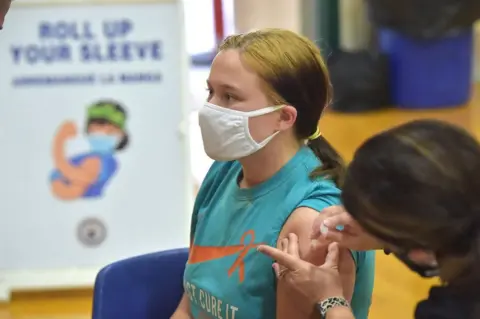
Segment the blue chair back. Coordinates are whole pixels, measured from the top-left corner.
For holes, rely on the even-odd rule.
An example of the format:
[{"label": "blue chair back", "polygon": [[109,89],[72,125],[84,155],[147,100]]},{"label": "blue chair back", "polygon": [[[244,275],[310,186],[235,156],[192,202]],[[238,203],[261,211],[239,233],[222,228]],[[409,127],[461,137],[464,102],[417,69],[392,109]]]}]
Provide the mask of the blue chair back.
[{"label": "blue chair back", "polygon": [[169,319],[174,312],[180,301],[183,293],[183,275],[188,256],[188,249],[184,248],[153,253],[130,258],[112,263],[101,270],[98,274],[95,282],[92,319]]}]

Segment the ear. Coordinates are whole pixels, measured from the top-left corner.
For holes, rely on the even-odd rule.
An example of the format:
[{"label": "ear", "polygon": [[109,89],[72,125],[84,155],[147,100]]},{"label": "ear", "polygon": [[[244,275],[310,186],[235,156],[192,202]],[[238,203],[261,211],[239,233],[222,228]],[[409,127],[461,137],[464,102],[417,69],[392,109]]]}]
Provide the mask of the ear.
[{"label": "ear", "polygon": [[432,252],[419,249],[416,249],[409,251],[408,256],[409,259],[417,264],[421,265],[436,266],[437,266],[437,262],[435,254]]},{"label": "ear", "polygon": [[279,121],[279,130],[281,131],[286,130],[292,127],[295,123],[297,116],[297,111],[295,107],[289,105],[285,105],[282,109],[279,110],[280,114]]}]

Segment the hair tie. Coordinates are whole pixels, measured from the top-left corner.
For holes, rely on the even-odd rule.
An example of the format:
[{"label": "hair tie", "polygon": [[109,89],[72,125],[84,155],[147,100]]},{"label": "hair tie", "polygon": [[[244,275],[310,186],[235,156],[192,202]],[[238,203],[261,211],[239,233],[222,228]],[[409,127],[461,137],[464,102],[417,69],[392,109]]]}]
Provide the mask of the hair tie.
[{"label": "hair tie", "polygon": [[309,138],[308,136],[308,140],[314,140],[320,137],[321,135],[322,137],[322,132],[321,132],[319,127],[317,125],[317,128],[315,132],[316,133],[313,133]]}]

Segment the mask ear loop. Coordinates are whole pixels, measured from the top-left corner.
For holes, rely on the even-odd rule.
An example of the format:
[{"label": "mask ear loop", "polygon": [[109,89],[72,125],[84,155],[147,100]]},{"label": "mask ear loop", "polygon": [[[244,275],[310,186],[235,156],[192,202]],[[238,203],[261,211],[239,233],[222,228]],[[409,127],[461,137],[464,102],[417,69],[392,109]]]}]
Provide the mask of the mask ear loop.
[{"label": "mask ear loop", "polygon": [[256,110],[243,113],[247,115],[242,118],[245,122],[245,134],[248,138],[255,146],[257,150],[262,148],[271,141],[274,137],[280,133],[280,131],[277,131],[262,141],[257,143],[253,138],[250,133],[249,122],[249,118],[256,117],[272,113],[282,109],[287,105],[277,105],[275,106],[271,106]]},{"label": "mask ear loop", "polygon": [[249,118],[256,117],[272,113],[282,109],[286,106],[284,105],[279,105],[275,106],[270,106],[256,110],[245,112],[242,113],[245,115]]}]

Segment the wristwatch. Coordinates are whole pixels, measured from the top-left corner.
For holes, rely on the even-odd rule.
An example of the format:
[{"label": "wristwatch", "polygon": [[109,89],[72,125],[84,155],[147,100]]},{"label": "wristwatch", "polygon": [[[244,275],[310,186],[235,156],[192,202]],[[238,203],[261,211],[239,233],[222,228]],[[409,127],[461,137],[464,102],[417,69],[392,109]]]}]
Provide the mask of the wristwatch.
[{"label": "wristwatch", "polygon": [[332,308],[337,307],[345,307],[350,308],[350,306],[348,302],[345,298],[341,297],[330,297],[316,304],[316,308],[320,313],[320,319],[326,319],[326,315],[328,311]]}]

